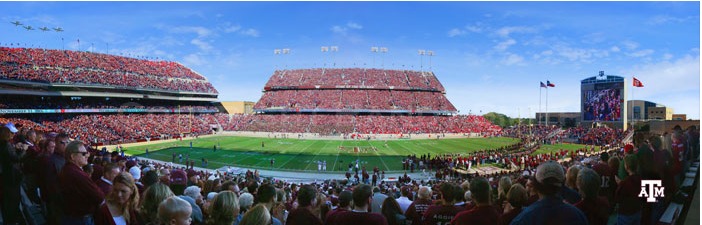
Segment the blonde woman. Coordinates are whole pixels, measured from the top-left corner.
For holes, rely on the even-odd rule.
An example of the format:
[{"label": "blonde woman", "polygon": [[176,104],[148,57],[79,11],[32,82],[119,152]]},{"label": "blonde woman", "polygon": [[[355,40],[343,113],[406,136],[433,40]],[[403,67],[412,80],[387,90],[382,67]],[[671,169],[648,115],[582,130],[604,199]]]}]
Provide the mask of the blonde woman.
[{"label": "blonde woman", "polygon": [[165,200],[175,195],[174,194],[167,185],[166,185],[159,182],[152,185],[144,191],[143,198],[140,204],[141,224],[158,224],[157,215],[159,204]]},{"label": "blonde woman", "polygon": [[237,219],[239,215],[239,200],[235,193],[228,191],[224,191],[215,195],[215,196],[210,206],[209,213],[210,211],[209,219],[206,224],[213,225],[232,225]]},{"label": "blonde woman", "polygon": [[271,216],[268,210],[264,205],[260,204],[257,205],[245,213],[239,225],[270,225],[271,223]]},{"label": "blonde woman", "polygon": [[113,179],[113,186],[111,192],[106,197],[106,201],[101,205],[99,210],[95,215],[95,224],[100,225],[127,225],[138,224],[137,218],[137,209],[139,201],[139,194],[133,177],[129,173],[121,172]]}]

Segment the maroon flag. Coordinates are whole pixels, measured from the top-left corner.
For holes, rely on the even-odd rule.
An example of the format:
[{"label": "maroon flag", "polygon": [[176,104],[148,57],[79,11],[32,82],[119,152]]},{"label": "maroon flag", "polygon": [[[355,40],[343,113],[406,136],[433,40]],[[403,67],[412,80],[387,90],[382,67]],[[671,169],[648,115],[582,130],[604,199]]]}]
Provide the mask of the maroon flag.
[{"label": "maroon flag", "polygon": [[639,80],[634,77],[633,80],[633,86],[636,87],[644,87],[643,83]]}]

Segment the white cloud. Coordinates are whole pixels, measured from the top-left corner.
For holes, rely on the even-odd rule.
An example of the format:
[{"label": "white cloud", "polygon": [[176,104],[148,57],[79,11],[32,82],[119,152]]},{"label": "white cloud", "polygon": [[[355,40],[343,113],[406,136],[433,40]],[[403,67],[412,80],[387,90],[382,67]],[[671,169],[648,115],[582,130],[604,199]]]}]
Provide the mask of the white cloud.
[{"label": "white cloud", "polygon": [[202,40],[198,39],[192,39],[190,43],[197,46],[200,50],[204,51],[208,51],[212,49],[213,47],[208,43]]},{"label": "white cloud", "polygon": [[244,30],[240,32],[240,34],[253,37],[259,37],[259,33],[258,30],[250,28],[245,30]]},{"label": "white cloud", "polygon": [[363,28],[363,26],[357,23],[353,22],[348,22],[345,26],[335,25],[330,28],[331,31],[336,34],[344,36],[347,36],[348,32],[350,29],[359,30]]},{"label": "white cloud", "polygon": [[673,55],[669,53],[665,53],[663,56],[663,59],[667,61],[668,60],[672,59],[674,57]]},{"label": "white cloud", "polygon": [[499,51],[504,51],[508,49],[511,46],[517,43],[514,39],[509,39],[507,40],[499,43],[493,48]]},{"label": "white cloud", "polygon": [[622,72],[625,74],[631,74],[644,83],[644,88],[639,88],[635,89],[635,94],[636,98],[644,99],[662,104],[673,108],[676,113],[681,113],[688,114],[688,118],[700,119],[700,99],[699,95],[700,89],[700,60],[699,55],[687,55],[674,61],[667,61],[641,65],[633,66],[634,70]]},{"label": "white cloud", "polygon": [[339,26],[333,26],[330,30],[334,33],[345,36],[348,33],[345,31],[349,30],[347,28]]},{"label": "white cloud", "polygon": [[634,50],[639,47],[639,44],[637,42],[631,41],[626,41],[622,42],[622,43],[626,49],[627,48],[629,50]]},{"label": "white cloud", "polygon": [[634,57],[643,57],[648,56],[654,53],[654,50],[650,49],[645,49],[643,50],[642,50],[634,52],[627,54],[628,55]]},{"label": "white cloud", "polygon": [[677,23],[684,22],[692,18],[689,17],[683,18],[668,16],[670,15],[658,15],[648,19],[650,20],[646,23],[653,25],[659,25],[669,23]]},{"label": "white cloud", "polygon": [[524,59],[523,57],[516,54],[509,54],[506,58],[502,60],[502,63],[506,65],[523,65]]},{"label": "white cloud", "polygon": [[501,37],[505,37],[506,38],[510,36],[510,34],[517,33],[534,33],[538,30],[537,29],[533,27],[521,26],[514,26],[510,27],[503,27],[495,31],[496,34]]},{"label": "white cloud", "polygon": [[612,46],[610,49],[610,51],[615,52],[620,52],[620,48],[617,46]]},{"label": "white cloud", "polygon": [[466,30],[471,31],[469,32],[480,33],[482,32],[482,28],[476,25],[477,26],[468,25],[470,26],[466,26]]},{"label": "white cloud", "polygon": [[348,22],[347,25],[348,28],[355,29],[361,29],[364,27],[362,26],[361,25],[354,22]]},{"label": "white cloud", "polygon": [[205,64],[205,60],[200,56],[196,54],[188,54],[190,55],[186,55],[183,59],[184,64],[190,67],[193,66],[200,66]]},{"label": "white cloud", "polygon": [[451,29],[448,33],[449,38],[450,37],[461,36],[465,34],[466,32],[457,28],[455,28]]},{"label": "white cloud", "polygon": [[231,33],[239,31],[242,27],[239,25],[232,25],[234,26],[229,26],[224,29],[224,32],[227,33]]},{"label": "white cloud", "polygon": [[170,28],[170,32],[175,33],[195,33],[200,37],[205,37],[209,36],[214,33],[211,30],[204,27],[183,26],[182,26],[180,27],[176,27]]},{"label": "white cloud", "polygon": [[592,62],[596,58],[601,58],[609,56],[609,52],[605,50],[591,49],[575,48],[567,46],[561,46],[563,45],[553,48],[558,56],[564,57],[571,61]]}]

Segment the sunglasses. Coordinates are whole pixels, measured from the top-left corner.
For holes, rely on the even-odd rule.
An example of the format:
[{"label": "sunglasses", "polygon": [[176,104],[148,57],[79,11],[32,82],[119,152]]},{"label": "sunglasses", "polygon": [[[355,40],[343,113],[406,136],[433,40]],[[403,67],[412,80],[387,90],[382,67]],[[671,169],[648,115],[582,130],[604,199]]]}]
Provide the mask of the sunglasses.
[{"label": "sunglasses", "polygon": [[77,153],[83,155],[81,156],[86,156],[90,154],[89,152],[74,152],[72,153]]}]

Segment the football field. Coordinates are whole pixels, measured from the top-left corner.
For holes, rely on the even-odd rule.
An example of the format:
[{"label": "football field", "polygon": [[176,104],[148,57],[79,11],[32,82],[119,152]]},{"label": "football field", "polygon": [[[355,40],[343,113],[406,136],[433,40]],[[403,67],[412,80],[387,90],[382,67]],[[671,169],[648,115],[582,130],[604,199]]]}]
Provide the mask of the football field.
[{"label": "football field", "polygon": [[[207,168],[214,169],[231,166],[277,170],[300,171],[318,171],[318,161],[326,161],[327,171],[331,172],[335,171],[339,172],[348,170],[349,164],[359,161],[359,165],[371,169],[376,166],[381,170],[390,171],[397,171],[402,170],[402,158],[415,153],[418,157],[429,152],[433,156],[437,154],[448,153],[467,153],[484,149],[494,149],[498,147],[519,143],[518,139],[501,137],[489,138],[431,139],[415,140],[391,140],[387,141],[377,140],[316,140],[294,139],[281,139],[229,136],[215,136],[211,137],[124,148],[127,154],[181,164],[187,159],[195,160],[195,166],[203,167],[202,158],[207,159]],[[183,155],[183,162],[179,159],[179,154]],[[189,148],[191,140],[193,148]],[[175,161],[172,155],[176,154]],[[218,146],[215,152],[214,146]],[[145,153],[148,147],[149,153]]]}]

